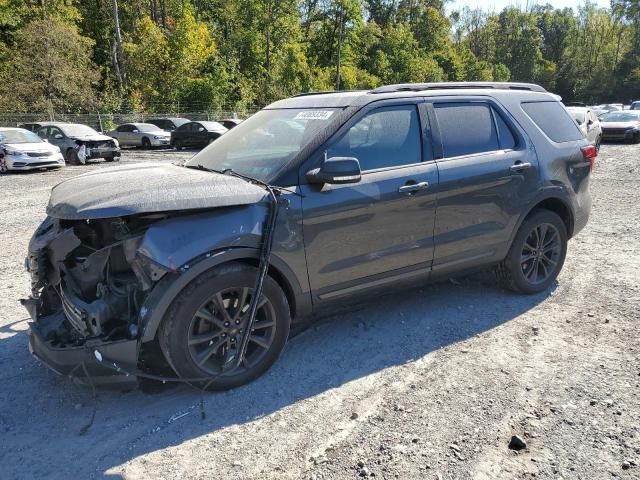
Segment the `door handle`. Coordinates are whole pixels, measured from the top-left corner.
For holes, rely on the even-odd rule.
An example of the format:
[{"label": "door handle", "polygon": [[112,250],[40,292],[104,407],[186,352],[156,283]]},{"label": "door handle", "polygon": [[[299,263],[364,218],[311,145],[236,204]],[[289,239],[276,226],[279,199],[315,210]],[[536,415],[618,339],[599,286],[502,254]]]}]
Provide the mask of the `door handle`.
[{"label": "door handle", "polygon": [[532,167],[532,164],[529,162],[524,162],[518,161],[510,167],[510,170],[515,172],[527,169]]},{"label": "door handle", "polygon": [[421,190],[429,188],[429,183],[427,182],[418,182],[420,183],[411,184],[407,184],[402,186],[398,188],[398,192],[401,193],[413,193],[418,191]]}]

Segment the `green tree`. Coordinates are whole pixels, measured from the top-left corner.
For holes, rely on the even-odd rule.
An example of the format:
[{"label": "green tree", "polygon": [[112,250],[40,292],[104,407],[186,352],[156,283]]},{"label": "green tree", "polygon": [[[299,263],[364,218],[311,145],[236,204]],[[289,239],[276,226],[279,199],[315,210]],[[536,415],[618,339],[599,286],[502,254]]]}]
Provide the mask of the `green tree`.
[{"label": "green tree", "polygon": [[8,74],[0,87],[0,99],[6,105],[10,105],[13,110],[22,111],[28,110],[41,111],[75,112],[88,111],[96,107],[96,95],[95,88],[99,79],[99,70],[92,62],[90,57],[93,41],[79,34],[78,29],[59,18],[35,19],[26,24],[15,36],[15,44],[7,53],[8,63],[5,67]]}]

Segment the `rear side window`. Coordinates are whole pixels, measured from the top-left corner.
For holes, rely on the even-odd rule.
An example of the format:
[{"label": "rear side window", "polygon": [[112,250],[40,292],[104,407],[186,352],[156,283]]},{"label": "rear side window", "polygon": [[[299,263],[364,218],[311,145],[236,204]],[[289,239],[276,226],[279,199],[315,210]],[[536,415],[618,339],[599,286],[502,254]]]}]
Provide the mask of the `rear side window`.
[{"label": "rear side window", "polygon": [[500,150],[498,135],[494,122],[491,108],[488,104],[478,103],[442,103],[434,105],[440,131],[444,157],[453,157]]},{"label": "rear side window", "polygon": [[544,133],[548,138],[557,143],[561,143],[583,139],[582,133],[566,110],[559,102],[553,101],[546,101],[544,102],[530,102],[522,103],[522,107],[525,112]]}]

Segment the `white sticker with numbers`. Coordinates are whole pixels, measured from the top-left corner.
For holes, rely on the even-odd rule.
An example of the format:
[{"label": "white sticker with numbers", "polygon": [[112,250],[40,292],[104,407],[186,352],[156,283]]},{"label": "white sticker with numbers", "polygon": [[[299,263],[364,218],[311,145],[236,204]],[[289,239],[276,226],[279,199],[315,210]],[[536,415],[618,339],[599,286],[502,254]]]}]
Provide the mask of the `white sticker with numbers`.
[{"label": "white sticker with numbers", "polygon": [[293,119],[300,120],[325,120],[329,119],[334,112],[333,111],[319,110],[311,110],[307,111],[302,111],[297,114]]}]

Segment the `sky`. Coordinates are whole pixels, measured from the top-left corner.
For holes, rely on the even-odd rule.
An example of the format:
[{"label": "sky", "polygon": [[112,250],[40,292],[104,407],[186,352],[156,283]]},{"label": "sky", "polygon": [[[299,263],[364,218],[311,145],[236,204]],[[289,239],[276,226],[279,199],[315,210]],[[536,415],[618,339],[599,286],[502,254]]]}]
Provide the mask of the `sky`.
[{"label": "sky", "polygon": [[[498,12],[502,10],[506,6],[515,5],[523,7],[527,6],[527,0],[490,0],[486,1],[476,0],[452,0],[447,6],[448,11],[461,9],[465,6],[472,8],[480,7],[485,10],[492,10]],[[556,8],[560,8],[571,7],[575,9],[579,5],[585,3],[581,0],[529,0],[529,3],[536,4],[551,4]],[[592,2],[601,7],[608,7],[610,3],[609,0],[593,0]]]}]

